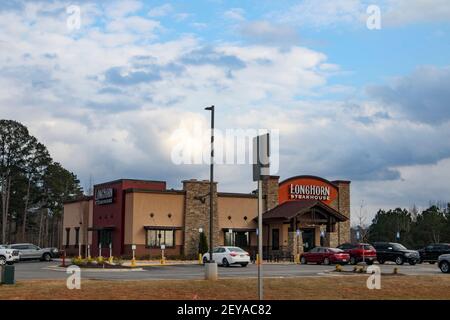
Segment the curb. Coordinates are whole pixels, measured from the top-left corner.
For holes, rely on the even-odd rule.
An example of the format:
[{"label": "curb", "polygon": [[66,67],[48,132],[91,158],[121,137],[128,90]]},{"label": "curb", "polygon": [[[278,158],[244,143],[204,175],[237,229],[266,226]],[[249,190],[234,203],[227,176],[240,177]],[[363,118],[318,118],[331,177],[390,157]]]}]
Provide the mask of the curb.
[{"label": "curb", "polygon": [[[81,268],[80,267],[81,271],[92,272],[130,272],[145,271],[141,268],[132,268],[134,269],[126,268],[121,269],[105,268]],[[43,268],[43,269],[62,272],[66,272],[67,268],[68,267],[51,266]]]}]

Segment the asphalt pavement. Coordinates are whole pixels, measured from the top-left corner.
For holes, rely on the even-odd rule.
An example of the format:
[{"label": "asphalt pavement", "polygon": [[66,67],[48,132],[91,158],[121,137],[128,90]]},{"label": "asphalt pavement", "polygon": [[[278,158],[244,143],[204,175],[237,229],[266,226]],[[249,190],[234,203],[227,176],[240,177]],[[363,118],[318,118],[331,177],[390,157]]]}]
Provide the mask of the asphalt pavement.
[{"label": "asphalt pavement", "polygon": [[[194,279],[204,279],[204,266],[200,265],[167,265],[165,266],[155,266],[143,267],[141,271],[91,271],[81,270],[82,279],[109,280],[171,280]],[[313,276],[340,276],[340,273],[329,273],[334,270],[334,266],[317,265],[279,264],[263,264],[263,271],[264,277],[283,278]],[[15,272],[16,280],[60,279],[66,279],[68,276],[64,269],[56,271],[51,268],[59,265],[59,262],[26,261],[15,264]],[[389,264],[379,265],[382,273],[392,273],[396,266],[401,274],[412,275],[443,275],[436,264],[433,265],[426,263],[413,266],[407,265],[398,266],[394,264]],[[228,268],[222,267],[218,268],[220,278],[257,278],[257,265],[251,264],[246,267],[236,266],[232,266]],[[346,270],[351,271],[353,266],[348,265],[343,267]],[[346,272],[341,275],[348,275]]]}]

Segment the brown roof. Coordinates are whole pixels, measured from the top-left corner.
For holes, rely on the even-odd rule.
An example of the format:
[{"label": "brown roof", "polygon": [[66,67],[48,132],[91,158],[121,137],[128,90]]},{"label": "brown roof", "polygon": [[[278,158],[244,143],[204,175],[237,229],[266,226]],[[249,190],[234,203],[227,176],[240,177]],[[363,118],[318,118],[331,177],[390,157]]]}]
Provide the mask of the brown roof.
[{"label": "brown roof", "polygon": [[335,217],[339,221],[344,221],[348,220],[348,218],[329,206],[320,201],[316,200],[302,200],[300,201],[287,201],[275,207],[270,210],[263,213],[263,219],[272,219],[276,218],[287,219],[291,219],[300,214],[310,210],[315,207],[321,208],[329,214]]}]

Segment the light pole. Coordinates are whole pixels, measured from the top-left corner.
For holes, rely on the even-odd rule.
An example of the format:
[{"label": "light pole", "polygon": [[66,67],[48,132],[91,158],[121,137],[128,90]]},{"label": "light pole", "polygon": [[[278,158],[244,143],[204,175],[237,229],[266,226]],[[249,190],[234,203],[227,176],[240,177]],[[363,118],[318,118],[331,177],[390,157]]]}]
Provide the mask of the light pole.
[{"label": "light pole", "polygon": [[213,184],[214,176],[214,116],[215,108],[213,104],[211,107],[206,107],[205,110],[211,111],[211,137],[210,144],[211,142],[210,151],[210,190],[209,194],[210,198],[210,230],[209,234],[210,238],[209,249],[209,260],[207,264],[205,264],[206,270],[205,278],[209,280],[217,280],[217,265],[213,259],[213,198],[213,194],[214,188]]}]

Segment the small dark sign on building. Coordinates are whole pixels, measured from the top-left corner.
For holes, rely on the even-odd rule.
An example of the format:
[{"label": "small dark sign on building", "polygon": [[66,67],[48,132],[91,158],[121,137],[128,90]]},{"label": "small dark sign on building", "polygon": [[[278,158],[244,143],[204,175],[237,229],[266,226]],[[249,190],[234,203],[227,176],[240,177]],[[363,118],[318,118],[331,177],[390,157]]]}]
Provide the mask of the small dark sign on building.
[{"label": "small dark sign on building", "polygon": [[95,193],[95,204],[98,205],[109,204],[113,203],[113,197],[114,191],[113,193],[113,188],[100,188],[102,189],[97,189]]}]

